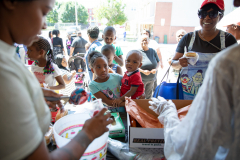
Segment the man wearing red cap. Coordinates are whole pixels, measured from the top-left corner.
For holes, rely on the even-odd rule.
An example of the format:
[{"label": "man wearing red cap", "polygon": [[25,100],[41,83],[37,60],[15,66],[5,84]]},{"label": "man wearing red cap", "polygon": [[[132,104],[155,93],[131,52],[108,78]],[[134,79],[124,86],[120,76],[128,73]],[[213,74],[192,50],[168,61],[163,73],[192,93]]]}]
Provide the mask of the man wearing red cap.
[{"label": "man wearing red cap", "polygon": [[[188,113],[181,122],[178,117],[176,108],[172,101],[167,101],[161,97],[153,99],[149,102],[151,106],[149,108],[159,115],[158,119],[164,126],[164,137],[165,143],[164,148],[164,152],[166,159],[171,160],[240,160],[240,84],[239,86],[240,78],[240,45],[236,44],[218,53],[211,61],[207,70],[204,81],[197,95],[192,104]],[[235,6],[240,6],[240,0],[235,0],[234,2]]]},{"label": "man wearing red cap", "polygon": [[232,34],[236,39],[238,42],[239,45],[240,41],[240,22],[238,22],[233,24],[227,25],[227,29],[226,30],[227,32]]}]

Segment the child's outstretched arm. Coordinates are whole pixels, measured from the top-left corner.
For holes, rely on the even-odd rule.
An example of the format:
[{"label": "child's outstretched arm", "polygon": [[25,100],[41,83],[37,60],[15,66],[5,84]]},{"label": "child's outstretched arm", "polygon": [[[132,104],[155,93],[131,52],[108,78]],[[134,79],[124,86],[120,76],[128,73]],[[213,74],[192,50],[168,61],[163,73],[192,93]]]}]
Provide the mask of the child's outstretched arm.
[{"label": "child's outstretched arm", "polygon": [[114,59],[122,68],[123,64],[123,59],[122,55],[117,56],[116,54],[114,57]]},{"label": "child's outstretched arm", "polygon": [[65,88],[65,84],[63,79],[61,75],[54,78],[57,80],[58,84],[57,86],[49,86],[49,89],[56,90],[60,90]]},{"label": "child's outstretched arm", "polygon": [[138,86],[131,86],[130,90],[127,92],[121,97],[120,98],[113,101],[113,106],[116,107],[121,107],[119,106],[125,99],[125,97],[130,97],[135,94],[138,88]]},{"label": "child's outstretched arm", "polygon": [[[113,106],[113,101],[115,100],[111,100],[104,95],[101,91],[98,92],[93,95],[98,99],[101,98],[103,103],[104,103],[109,106]],[[126,103],[122,102],[118,105],[121,106],[125,106],[125,104]]]},{"label": "child's outstretched arm", "polygon": [[72,73],[71,77],[69,77],[65,74],[63,77],[63,79],[65,83],[65,84],[69,84],[72,80],[74,77],[75,79],[76,71],[72,71]]}]

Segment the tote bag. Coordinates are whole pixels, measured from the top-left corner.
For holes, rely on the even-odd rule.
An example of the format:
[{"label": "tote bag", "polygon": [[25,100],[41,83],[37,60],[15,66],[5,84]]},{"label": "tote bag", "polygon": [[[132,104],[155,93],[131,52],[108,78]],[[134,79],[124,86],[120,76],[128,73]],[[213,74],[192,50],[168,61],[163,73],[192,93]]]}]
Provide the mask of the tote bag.
[{"label": "tote bag", "polygon": [[183,99],[183,92],[182,85],[183,84],[179,83],[180,76],[180,72],[176,83],[168,83],[165,81],[163,81],[167,74],[167,80],[168,78],[169,73],[170,69],[170,68],[172,64],[171,64],[168,69],[160,83],[156,88],[154,92],[153,97],[158,98],[156,97],[160,96],[166,99]]}]

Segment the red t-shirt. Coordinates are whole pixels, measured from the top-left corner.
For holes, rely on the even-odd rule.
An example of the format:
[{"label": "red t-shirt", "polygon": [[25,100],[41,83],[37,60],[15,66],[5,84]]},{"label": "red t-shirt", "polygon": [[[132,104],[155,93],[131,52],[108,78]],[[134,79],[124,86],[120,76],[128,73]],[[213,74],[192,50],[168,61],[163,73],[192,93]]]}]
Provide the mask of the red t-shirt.
[{"label": "red t-shirt", "polygon": [[133,96],[131,96],[132,99],[136,99],[137,97],[142,95],[144,92],[144,85],[142,81],[141,75],[139,71],[140,70],[137,70],[135,71],[129,75],[127,75],[127,71],[124,75],[121,81],[122,85],[121,84],[121,89],[120,96],[123,96],[126,92],[130,90],[131,86],[135,87],[139,87],[138,88],[136,92]]}]

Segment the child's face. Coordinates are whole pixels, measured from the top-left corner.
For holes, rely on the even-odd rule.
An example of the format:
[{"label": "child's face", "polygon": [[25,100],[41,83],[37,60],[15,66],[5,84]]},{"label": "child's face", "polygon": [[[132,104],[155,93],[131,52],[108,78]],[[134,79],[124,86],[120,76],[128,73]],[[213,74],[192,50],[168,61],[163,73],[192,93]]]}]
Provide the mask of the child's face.
[{"label": "child's face", "polygon": [[111,65],[114,58],[114,52],[113,54],[111,50],[108,50],[101,53],[106,56],[108,60],[108,65],[110,66]]},{"label": "child's face", "polygon": [[64,67],[67,67],[67,61],[65,57],[62,59],[62,61],[61,65]]},{"label": "child's face", "polygon": [[103,38],[105,43],[111,45],[114,41],[115,39],[116,41],[116,37],[113,31],[109,30],[107,31],[106,32],[102,37]]},{"label": "child's face", "polygon": [[104,79],[108,77],[108,64],[106,60],[102,57],[101,58],[97,58],[94,65],[92,69],[91,69],[93,73],[95,73],[97,76],[97,78],[102,79]]},{"label": "child's face", "polygon": [[142,66],[141,59],[140,55],[137,53],[133,53],[129,55],[126,60],[125,65],[126,68],[128,72],[132,72],[136,70]]},{"label": "child's face", "polygon": [[41,58],[41,53],[40,52],[42,51],[38,51],[34,45],[33,45],[29,47],[28,48],[27,54],[29,59],[33,61],[37,60]]}]

